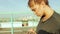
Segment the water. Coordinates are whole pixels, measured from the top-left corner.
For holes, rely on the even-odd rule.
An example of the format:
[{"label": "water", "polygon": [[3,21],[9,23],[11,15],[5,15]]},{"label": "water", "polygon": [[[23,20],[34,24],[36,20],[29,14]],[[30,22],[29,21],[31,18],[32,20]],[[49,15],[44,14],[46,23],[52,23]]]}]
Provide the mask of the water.
[{"label": "water", "polygon": [[[3,28],[11,28],[12,26],[11,22],[2,22],[1,24],[0,22],[0,27]],[[38,22],[30,21],[29,20],[27,28],[28,27],[33,27],[38,25]],[[22,27],[22,22],[13,22],[13,26],[14,28],[17,27]]]}]

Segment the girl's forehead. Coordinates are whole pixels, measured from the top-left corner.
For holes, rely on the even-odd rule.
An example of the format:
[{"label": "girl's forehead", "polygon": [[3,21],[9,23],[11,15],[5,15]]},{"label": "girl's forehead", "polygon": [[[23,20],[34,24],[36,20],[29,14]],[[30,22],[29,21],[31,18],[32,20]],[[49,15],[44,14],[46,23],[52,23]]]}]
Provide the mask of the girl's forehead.
[{"label": "girl's forehead", "polygon": [[28,6],[32,7],[36,4],[32,3],[29,3],[31,4]]}]

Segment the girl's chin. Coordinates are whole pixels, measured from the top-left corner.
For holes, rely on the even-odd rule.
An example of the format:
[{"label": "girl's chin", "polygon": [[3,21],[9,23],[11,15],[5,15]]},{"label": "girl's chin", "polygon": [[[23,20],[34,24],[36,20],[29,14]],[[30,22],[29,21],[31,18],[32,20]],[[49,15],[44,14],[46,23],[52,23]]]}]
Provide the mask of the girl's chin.
[{"label": "girl's chin", "polygon": [[42,15],[37,15],[39,17]]},{"label": "girl's chin", "polygon": [[36,14],[37,16],[42,17],[42,14]]}]

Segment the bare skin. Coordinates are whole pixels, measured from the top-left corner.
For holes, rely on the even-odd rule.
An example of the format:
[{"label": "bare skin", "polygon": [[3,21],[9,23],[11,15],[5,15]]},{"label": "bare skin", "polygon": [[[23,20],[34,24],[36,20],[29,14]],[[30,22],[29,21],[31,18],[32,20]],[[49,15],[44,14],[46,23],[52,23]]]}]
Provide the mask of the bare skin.
[{"label": "bare skin", "polygon": [[45,15],[42,19],[43,22],[50,18],[53,14],[54,12],[51,8],[42,1],[40,5],[36,4],[33,5],[35,6],[30,7],[35,14],[39,17],[43,17],[41,16]]},{"label": "bare skin", "polygon": [[[45,15],[42,19],[43,22],[47,20],[53,15],[54,11],[51,9],[53,8],[51,8],[47,5],[43,2],[45,1],[42,1],[40,5],[36,4],[35,5],[33,1],[32,5],[34,6],[30,7],[35,14],[39,17],[43,17],[41,16]],[[30,30],[32,31],[29,30],[30,34],[32,32],[35,34],[37,33],[32,29]]]},{"label": "bare skin", "polygon": [[30,30],[26,33],[29,34],[36,34],[36,32],[32,29],[28,29]]}]

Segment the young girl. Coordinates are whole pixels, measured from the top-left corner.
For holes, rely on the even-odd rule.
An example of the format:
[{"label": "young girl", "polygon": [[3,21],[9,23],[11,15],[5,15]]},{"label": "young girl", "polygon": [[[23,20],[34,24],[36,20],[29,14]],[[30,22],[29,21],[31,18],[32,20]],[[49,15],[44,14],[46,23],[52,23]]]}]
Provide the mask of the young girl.
[{"label": "young girl", "polygon": [[[40,21],[40,20],[36,30],[36,32],[33,32],[33,33],[36,33],[36,34],[60,34],[60,15],[54,11],[52,8],[49,6],[48,0],[30,0],[28,1],[28,4],[32,11],[35,13],[38,17],[41,17]],[[32,31],[31,32],[32,32]]]}]

